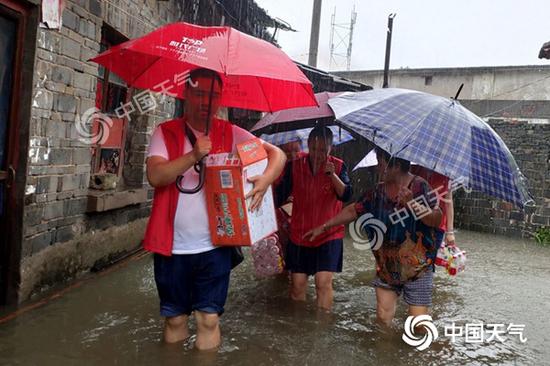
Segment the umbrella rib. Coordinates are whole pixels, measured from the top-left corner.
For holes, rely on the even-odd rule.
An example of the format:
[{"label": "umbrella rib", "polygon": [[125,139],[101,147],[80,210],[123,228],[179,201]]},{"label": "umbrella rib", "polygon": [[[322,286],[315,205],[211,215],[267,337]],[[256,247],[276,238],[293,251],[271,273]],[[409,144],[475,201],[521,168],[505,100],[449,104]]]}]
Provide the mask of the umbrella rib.
[{"label": "umbrella rib", "polygon": [[146,73],[149,69],[153,67],[153,65],[159,61],[162,57],[159,56],[158,58],[154,60],[151,64],[144,68],[144,70],[134,78],[133,79],[129,84],[129,85],[133,86],[138,79]]},{"label": "umbrella rib", "polygon": [[336,119],[334,119],[335,124],[336,124],[342,128],[349,133],[350,133],[351,136],[359,140],[363,139],[367,139],[366,138],[358,133],[357,132],[341,122],[340,120]]},{"label": "umbrella rib", "polygon": [[226,54],[225,65],[222,65],[222,69],[224,70],[224,74],[228,77],[227,66],[229,63],[229,50],[231,42],[232,28],[230,27],[229,26],[227,40]]},{"label": "umbrella rib", "polygon": [[261,81],[261,78],[257,77],[258,82],[262,91],[265,101],[266,100],[269,112],[273,112],[272,107],[264,89],[263,85]]},{"label": "umbrella rib", "polygon": [[[321,107],[320,103],[319,102],[315,96],[315,94],[314,93],[313,98],[314,100],[316,105],[315,106],[319,108]],[[300,84],[305,91],[309,94],[309,90],[307,88],[306,84],[302,83],[300,83]],[[311,86],[313,87],[313,86],[310,81]],[[329,104],[329,108],[331,108],[330,106]],[[327,104],[328,106],[328,101]],[[312,89],[313,91],[313,88]]]}]

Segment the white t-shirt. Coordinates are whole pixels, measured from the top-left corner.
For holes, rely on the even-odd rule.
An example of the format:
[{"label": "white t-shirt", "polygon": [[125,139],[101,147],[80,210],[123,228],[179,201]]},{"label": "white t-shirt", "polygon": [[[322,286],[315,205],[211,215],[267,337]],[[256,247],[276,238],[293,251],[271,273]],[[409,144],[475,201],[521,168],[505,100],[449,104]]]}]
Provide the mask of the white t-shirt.
[{"label": "white t-shirt", "polygon": [[[172,254],[193,254],[200,253],[215,249],[211,241],[206,203],[203,189],[194,194],[179,194],[178,203],[174,223],[174,242]],[[148,157],[155,156],[159,156],[169,160],[168,153],[161,128],[157,127],[154,132],[149,146]],[[249,132],[237,126],[232,125],[233,141],[233,145],[232,152],[235,153],[237,144],[247,141],[256,137]],[[199,175],[192,166],[184,173],[183,188],[193,188],[197,186],[199,181]],[[183,154],[190,152],[192,148],[189,138],[185,137],[184,149]],[[189,126],[197,138],[205,134],[196,130]]]}]

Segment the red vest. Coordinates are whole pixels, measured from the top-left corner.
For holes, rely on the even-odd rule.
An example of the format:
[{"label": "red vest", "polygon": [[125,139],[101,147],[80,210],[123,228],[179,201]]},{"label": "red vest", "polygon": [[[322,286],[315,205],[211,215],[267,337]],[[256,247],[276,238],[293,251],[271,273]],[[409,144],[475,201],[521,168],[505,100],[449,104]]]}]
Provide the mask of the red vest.
[{"label": "red vest", "polygon": [[[426,180],[432,189],[436,191],[433,196],[427,197],[429,199],[449,190],[449,178],[429,169],[417,165],[413,165],[410,170],[412,174],[418,175]],[[447,222],[446,205],[444,201],[439,201],[439,207],[442,212],[442,218],[441,223],[439,227],[443,232],[447,232]]]},{"label": "red vest", "polygon": [[[313,176],[309,163],[309,156],[307,153],[292,161],[292,189],[293,203],[290,233],[290,238],[294,244],[311,247],[316,247],[330,240],[343,238],[345,234],[345,230],[343,225],[334,227],[311,242],[303,239],[303,235],[310,230],[323,224],[330,219],[338,214],[342,209],[343,203],[337,199],[337,196],[329,176],[324,173],[324,167],[320,168],[316,176]],[[343,164],[342,160],[329,155],[328,160],[334,164],[336,169],[335,174],[340,175]]]},{"label": "red vest", "polygon": [[[146,230],[143,242],[144,249],[167,256],[171,256],[172,252],[174,235],[174,220],[176,213],[179,195],[180,193],[174,182],[166,186],[155,188],[152,209]],[[175,119],[162,123],[159,127],[161,128],[168,153],[170,161],[182,156],[184,149],[185,136],[184,119]],[[209,135],[212,142],[212,154],[217,153],[232,152],[233,142],[232,125],[227,121],[217,119],[213,119]]]}]

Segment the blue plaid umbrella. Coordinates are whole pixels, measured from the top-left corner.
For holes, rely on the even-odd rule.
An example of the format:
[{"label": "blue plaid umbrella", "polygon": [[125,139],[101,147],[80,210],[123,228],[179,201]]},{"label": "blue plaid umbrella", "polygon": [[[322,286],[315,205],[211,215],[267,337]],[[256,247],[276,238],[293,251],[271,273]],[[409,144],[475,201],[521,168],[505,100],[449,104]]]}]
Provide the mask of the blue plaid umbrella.
[{"label": "blue plaid umbrella", "polygon": [[346,93],[330,99],[328,103],[333,110],[338,121],[348,128],[371,141],[394,156],[411,161],[458,181],[466,187],[513,203],[522,208],[532,199],[527,189],[527,181],[520,171],[510,151],[495,131],[479,117],[462,106],[455,100],[411,90],[390,88],[353,93]]},{"label": "blue plaid umbrella", "polygon": [[[308,128],[304,129],[282,132],[273,134],[264,134],[260,137],[265,141],[278,146],[287,143],[295,141],[299,141],[301,143],[301,147],[303,151],[307,151],[307,139],[312,128]],[[334,136],[334,140],[333,144],[337,145],[353,140],[352,134],[337,126],[328,126],[332,131]]]}]

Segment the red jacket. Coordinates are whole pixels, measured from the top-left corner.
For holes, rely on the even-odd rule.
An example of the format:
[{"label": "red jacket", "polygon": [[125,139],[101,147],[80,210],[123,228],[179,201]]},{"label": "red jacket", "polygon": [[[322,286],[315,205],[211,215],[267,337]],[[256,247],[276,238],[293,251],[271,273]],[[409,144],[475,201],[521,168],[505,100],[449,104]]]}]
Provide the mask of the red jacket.
[{"label": "red jacket", "polygon": [[[345,236],[345,229],[343,225],[334,227],[311,242],[303,239],[305,233],[314,228],[321,225],[336,215],[342,210],[343,202],[339,200],[335,192],[330,178],[324,173],[324,169],[320,169],[314,177],[310,167],[308,154],[306,154],[292,161],[292,191],[293,201],[292,216],[290,228],[290,237],[293,243],[303,246],[316,247],[330,240],[341,239]],[[334,164],[336,169],[335,174],[340,175],[344,166],[342,160],[329,155],[328,160]]]},{"label": "red jacket", "polygon": [[[449,178],[429,169],[417,165],[413,165],[411,168],[411,173],[419,176],[425,179],[428,183],[434,192],[433,196],[427,197],[429,199],[437,197],[437,195],[446,192],[450,189],[449,184]],[[447,219],[446,206],[445,202],[442,201],[437,203],[442,212],[442,218],[441,223],[439,227],[443,232],[447,232]]]},{"label": "red jacket", "polygon": [[[152,209],[143,241],[144,249],[167,256],[171,256],[172,252],[174,235],[174,220],[176,213],[179,195],[180,193],[174,182],[166,186],[155,188]],[[162,123],[159,127],[161,128],[168,153],[170,161],[182,156],[184,150],[185,134],[185,123],[184,119],[175,119]],[[209,135],[212,142],[212,148],[211,153],[215,153],[232,152],[233,142],[232,125],[227,121],[217,119],[213,119]]]}]

